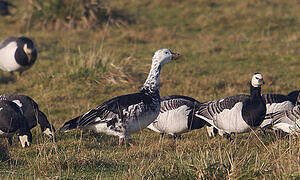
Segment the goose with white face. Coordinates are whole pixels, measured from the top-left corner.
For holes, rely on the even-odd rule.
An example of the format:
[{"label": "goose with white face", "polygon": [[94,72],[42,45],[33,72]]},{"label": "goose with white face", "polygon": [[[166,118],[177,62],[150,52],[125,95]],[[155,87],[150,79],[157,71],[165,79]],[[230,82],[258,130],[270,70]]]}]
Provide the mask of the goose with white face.
[{"label": "goose with white face", "polygon": [[167,49],[161,49],[156,51],[153,57],[153,60],[156,60],[160,65],[164,65],[170,62],[170,61],[178,59],[180,56],[181,55],[177,53],[173,53],[171,50]]},{"label": "goose with white face", "polygon": [[259,87],[263,85],[264,84],[265,84],[264,80],[263,79],[263,75],[259,73],[255,73],[252,78],[251,83],[253,87]]}]

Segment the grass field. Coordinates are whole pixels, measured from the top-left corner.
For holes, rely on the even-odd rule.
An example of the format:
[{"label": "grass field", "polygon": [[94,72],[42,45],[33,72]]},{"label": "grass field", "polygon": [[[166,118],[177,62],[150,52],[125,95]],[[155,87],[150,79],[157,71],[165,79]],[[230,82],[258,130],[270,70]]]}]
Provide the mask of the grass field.
[{"label": "grass field", "polygon": [[[281,1],[277,0],[259,1],[251,0],[239,1],[229,0],[219,1],[197,0],[125,0],[104,1],[103,5],[107,10],[108,16],[101,24],[86,25],[80,20],[77,27],[63,21],[43,21],[44,16],[34,17],[31,3],[37,0],[11,1],[18,7],[11,9],[13,16],[0,17],[0,40],[10,36],[28,36],[34,40],[39,50],[38,62],[20,77],[11,75],[0,70],[0,93],[24,94],[33,98],[57,130],[66,121],[95,107],[115,96],[137,92],[146,78],[150,68],[152,55],[158,49],[166,47],[182,54],[182,58],[176,62],[166,65],[161,72],[161,97],[176,94],[190,96],[202,102],[221,98],[241,93],[249,93],[248,82],[254,72],[261,72],[264,76],[266,84],[263,88],[263,93],[280,93],[285,94],[300,88],[300,4],[298,0]],[[160,135],[148,130],[144,130],[131,136],[135,145],[131,147],[117,146],[118,138],[86,131],[77,130],[66,133],[57,133],[55,143],[42,135],[40,128],[34,128],[32,147],[23,149],[15,137],[13,146],[9,147],[5,139],[0,139],[0,179],[7,179],[107,179],[256,179],[300,179],[300,138],[294,136],[278,137],[271,131],[266,134],[256,131],[236,136],[233,142],[221,137],[209,138],[203,129],[184,134],[182,140],[173,141],[167,138],[160,139]]]}]

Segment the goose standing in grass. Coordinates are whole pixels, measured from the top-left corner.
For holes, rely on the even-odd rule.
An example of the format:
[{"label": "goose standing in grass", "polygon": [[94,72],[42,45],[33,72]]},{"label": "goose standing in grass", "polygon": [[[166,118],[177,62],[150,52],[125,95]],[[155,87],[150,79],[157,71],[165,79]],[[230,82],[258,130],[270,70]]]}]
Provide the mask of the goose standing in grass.
[{"label": "goose standing in grass", "polygon": [[[280,94],[263,94],[262,97],[264,100],[266,104],[266,116],[268,116],[268,115],[276,112],[289,110],[293,108],[295,105],[296,100],[292,100],[290,97]],[[265,118],[260,126],[263,129],[272,128],[273,123],[274,124],[272,119],[268,118]],[[218,132],[215,128],[207,126],[207,130],[210,137],[214,136],[215,132],[214,134],[213,131]],[[250,97],[249,95],[239,95],[240,97],[241,98],[245,100],[246,99]],[[223,136],[222,132],[219,131],[219,135]]]},{"label": "goose standing in grass", "polygon": [[21,75],[23,71],[24,71],[30,68],[35,62],[37,58],[37,49],[35,45],[32,40],[26,37],[10,37],[0,42],[0,68],[4,71],[10,72],[13,73],[14,71],[18,71]]},{"label": "goose standing in grass", "polygon": [[29,129],[22,111],[16,104],[10,101],[2,100],[0,100],[0,137],[7,137],[8,139],[9,144],[12,145],[12,136],[16,133],[18,133],[18,137],[21,143],[22,147],[30,146],[30,144],[32,140],[32,135]]},{"label": "goose standing in grass", "polygon": [[230,133],[241,133],[249,131],[252,128],[260,126],[266,114],[266,105],[261,95],[261,87],[264,83],[262,74],[255,73],[252,78],[250,85],[250,96],[246,99],[244,95],[238,95],[225,98],[221,100],[215,101],[211,101],[200,105],[195,115],[200,118],[205,120],[214,127],[218,129],[219,131],[224,132],[230,135]]},{"label": "goose standing in grass", "polygon": [[24,95],[9,94],[5,94],[0,96],[0,100],[6,100],[11,101],[18,105],[19,107],[22,111],[29,129],[33,128],[39,124],[41,129],[44,134],[51,138],[53,138],[55,133],[55,129],[54,128],[49,122],[46,116],[43,112],[39,110],[39,108],[37,104],[33,99],[29,97]]},{"label": "goose standing in grass", "polygon": [[167,133],[175,138],[181,138],[181,134],[195,129],[199,129],[206,125],[207,122],[195,116],[195,112],[199,107],[201,103],[194,99],[190,97],[177,95],[173,95],[171,96],[165,97],[161,99],[161,103],[160,112],[158,116],[147,128],[162,134],[162,136]]},{"label": "goose standing in grass", "polygon": [[156,51],[153,58],[150,72],[140,92],[116,97],[104,103],[95,109],[93,109],[84,114],[77,117],[65,123],[60,129],[60,131],[64,131],[79,128],[83,128],[93,130],[98,133],[105,133],[109,135],[119,136],[119,145],[123,144],[124,139],[129,137],[133,133],[141,130],[147,127],[158,116],[160,109],[159,80],[160,73],[162,66],[173,60],[178,59],[179,54],[171,52],[169,49],[161,49]]}]

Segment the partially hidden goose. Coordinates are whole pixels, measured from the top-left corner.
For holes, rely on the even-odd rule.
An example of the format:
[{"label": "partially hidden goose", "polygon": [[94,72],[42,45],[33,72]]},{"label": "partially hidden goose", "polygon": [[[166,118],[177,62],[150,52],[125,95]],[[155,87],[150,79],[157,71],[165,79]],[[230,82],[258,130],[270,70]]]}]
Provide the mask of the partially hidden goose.
[{"label": "partially hidden goose", "polygon": [[10,37],[0,42],[0,68],[4,71],[10,72],[13,73],[14,71],[18,71],[21,75],[23,71],[24,71],[31,67],[35,62],[37,58],[37,49],[35,45],[32,40],[26,37]]},{"label": "partially hidden goose", "polygon": [[16,132],[18,135],[18,137],[21,143],[22,147],[30,146],[30,144],[32,140],[32,135],[26,123],[25,117],[23,116],[22,111],[16,104],[10,101],[2,100],[0,100],[0,137],[4,137],[8,138],[8,141],[11,146],[12,144],[12,137]]},{"label": "partially hidden goose", "polygon": [[[295,102],[289,97],[281,94],[263,94],[262,96],[266,104],[266,115],[280,111],[290,110],[291,109],[295,106]],[[264,129],[267,128],[272,127],[273,121],[272,123],[272,119],[270,119],[266,118],[262,123],[260,126],[260,127]]]},{"label": "partially hidden goose", "polygon": [[158,116],[147,128],[162,134],[162,137],[164,134],[168,134],[176,138],[181,138],[181,134],[195,129],[199,129],[208,124],[206,121],[195,116],[195,113],[201,103],[194,99],[190,97],[178,95],[171,95],[173,96],[168,96],[161,99],[161,103],[160,112]]},{"label": "partially hidden goose", "polygon": [[[268,115],[268,118],[272,119],[272,129],[276,130],[280,130],[285,132],[288,133],[294,133],[298,135],[300,134],[300,105],[298,105],[289,110],[279,111]],[[300,101],[300,98],[299,99]]]},{"label": "partially hidden goose", "polygon": [[93,130],[98,133],[105,133],[109,135],[119,136],[119,145],[123,144],[124,139],[129,137],[133,133],[142,130],[155,120],[159,113],[160,109],[159,80],[160,72],[162,67],[169,62],[178,58],[179,54],[173,52],[168,49],[160,49],[155,52],[153,58],[150,72],[140,92],[116,97],[110,100],[105,102],[98,107],[65,123],[60,129],[60,131],[64,131],[79,128],[83,128]]},{"label": "partially hidden goose", "polygon": [[[292,100],[290,97],[280,94],[263,94],[262,97],[264,100],[266,104],[266,117],[268,117],[268,115],[276,112],[288,110],[292,109],[295,105],[296,100]],[[272,128],[272,125],[274,125],[273,121],[271,118],[267,118],[265,119],[264,119],[260,126],[263,129]],[[213,130],[220,133],[219,134],[219,135],[223,136],[222,132],[218,131],[211,126],[212,127],[207,126],[207,130],[210,137],[213,136],[214,136]],[[239,95],[241,99],[245,99],[244,100],[250,97],[249,95],[241,94],[243,95]]]},{"label": "partially hidden goose", "polygon": [[266,114],[266,105],[261,95],[261,87],[264,83],[263,79],[263,75],[259,73],[255,73],[252,78],[250,85],[250,96],[246,98],[244,95],[238,95],[229,97],[216,101],[211,101],[200,105],[195,115],[200,118],[205,120],[214,127],[220,131],[230,135],[230,133],[241,133],[246,132],[253,128],[260,126]]},{"label": "partially hidden goose", "polygon": [[44,134],[51,138],[53,138],[55,133],[55,129],[54,128],[49,122],[46,116],[43,112],[39,110],[39,108],[37,104],[33,99],[28,96],[24,95],[10,94],[4,94],[0,96],[0,100],[6,100],[11,101],[17,104],[22,111],[29,129],[33,128],[39,124],[41,129]]}]

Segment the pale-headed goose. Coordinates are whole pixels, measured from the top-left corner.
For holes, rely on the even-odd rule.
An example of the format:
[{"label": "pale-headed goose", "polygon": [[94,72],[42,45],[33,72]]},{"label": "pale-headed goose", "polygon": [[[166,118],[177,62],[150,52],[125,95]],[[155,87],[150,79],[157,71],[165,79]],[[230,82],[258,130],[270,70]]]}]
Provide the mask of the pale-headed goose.
[{"label": "pale-headed goose", "polygon": [[83,128],[93,130],[99,133],[105,133],[109,135],[119,136],[119,145],[122,145],[124,139],[129,137],[133,133],[141,130],[147,127],[158,116],[160,109],[159,80],[161,68],[166,64],[178,58],[179,54],[173,52],[168,49],[161,49],[156,51],[153,58],[150,72],[140,92],[116,97],[110,100],[105,102],[98,107],[65,123],[59,130],[64,131],[79,128]]}]

